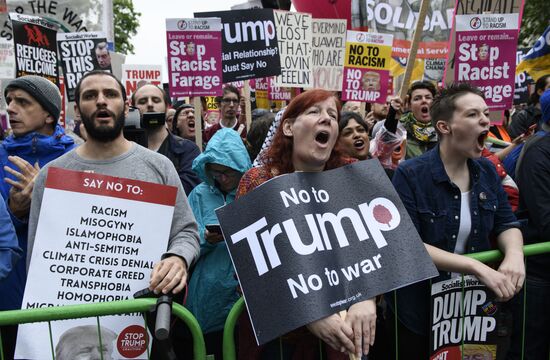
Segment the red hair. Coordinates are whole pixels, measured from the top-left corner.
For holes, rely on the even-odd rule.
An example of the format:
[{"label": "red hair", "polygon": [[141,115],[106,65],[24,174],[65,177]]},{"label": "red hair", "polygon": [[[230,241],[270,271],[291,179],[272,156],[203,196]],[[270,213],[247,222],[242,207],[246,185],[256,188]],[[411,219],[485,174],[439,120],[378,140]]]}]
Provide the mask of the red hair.
[{"label": "red hair", "polygon": [[[286,120],[293,122],[300,115],[312,106],[320,102],[322,102],[330,98],[334,98],[337,109],[337,122],[339,122],[341,108],[341,104],[335,93],[321,89],[313,89],[302,93],[293,99],[285,109],[280,123],[273,138],[272,144],[262,156],[264,166],[272,173],[277,175],[282,174],[291,173],[295,170],[292,162],[293,142],[293,138],[285,136],[283,132],[283,125]],[[332,150],[331,154],[325,165],[325,169],[331,169],[339,167],[348,163],[336,145]]]}]

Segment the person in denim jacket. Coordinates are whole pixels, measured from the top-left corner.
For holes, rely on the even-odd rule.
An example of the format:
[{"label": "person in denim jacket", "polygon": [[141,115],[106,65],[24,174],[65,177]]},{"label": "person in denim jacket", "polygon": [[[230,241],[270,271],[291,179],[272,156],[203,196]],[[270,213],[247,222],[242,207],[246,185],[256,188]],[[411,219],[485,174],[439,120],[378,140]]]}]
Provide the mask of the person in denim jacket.
[{"label": "person in denim jacket", "polygon": [[[506,301],[512,298],[522,287],[525,275],[522,247],[523,243],[519,225],[511,209],[494,166],[486,159],[480,157],[490,125],[488,115],[489,111],[482,94],[478,89],[464,83],[451,85],[436,98],[431,108],[431,118],[440,140],[437,146],[419,157],[402,163],[395,172],[393,183],[440,274],[433,282],[444,280],[461,273],[474,275],[496,294],[498,300]],[[400,353],[412,354],[408,359],[428,359],[428,339],[429,313],[429,280],[397,290],[397,309]],[[490,235],[496,236],[498,244],[505,256],[497,270],[462,254],[477,252],[490,249]],[[395,300],[392,293],[387,299],[391,312],[395,313]]]}]

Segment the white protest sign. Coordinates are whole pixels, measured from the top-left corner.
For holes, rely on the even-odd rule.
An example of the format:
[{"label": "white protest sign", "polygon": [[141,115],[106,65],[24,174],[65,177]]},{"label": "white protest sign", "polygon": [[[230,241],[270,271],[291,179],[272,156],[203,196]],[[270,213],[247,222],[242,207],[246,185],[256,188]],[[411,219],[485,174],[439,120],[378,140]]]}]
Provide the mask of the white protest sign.
[{"label": "white protest sign", "polygon": [[347,20],[343,19],[313,19],[312,26],[312,43],[313,47],[312,58],[313,80],[313,88],[322,88],[326,90],[338,91],[342,91],[343,71]]},{"label": "white protest sign", "polygon": [[9,41],[3,38],[0,38],[0,79],[13,79],[15,76],[15,61],[14,46],[13,41]]},{"label": "white protest sign", "polygon": [[279,86],[296,87],[312,87],[312,77],[312,18],[310,14],[281,11],[274,11],[279,51],[281,60],[281,75],[276,76],[276,84]]},{"label": "white protest sign", "polygon": [[151,84],[162,87],[162,65],[148,65],[126,64],[122,64],[122,82],[126,90],[127,97],[129,97],[141,86],[145,84]]},{"label": "white protest sign", "polygon": [[[22,307],[26,309],[83,303],[93,303],[129,299],[136,292],[148,286],[149,277],[155,262],[159,261],[167,246],[177,191],[175,187],[102,175],[55,168],[49,168]],[[106,359],[147,358],[146,333],[142,316],[129,315],[101,317],[102,340]],[[51,322],[52,340],[57,352],[66,347],[75,348],[86,345],[90,348],[97,347],[97,318]],[[32,323],[19,326],[16,353],[16,359],[44,358],[50,347],[47,323]],[[70,339],[75,338],[80,340],[71,343]]]}]

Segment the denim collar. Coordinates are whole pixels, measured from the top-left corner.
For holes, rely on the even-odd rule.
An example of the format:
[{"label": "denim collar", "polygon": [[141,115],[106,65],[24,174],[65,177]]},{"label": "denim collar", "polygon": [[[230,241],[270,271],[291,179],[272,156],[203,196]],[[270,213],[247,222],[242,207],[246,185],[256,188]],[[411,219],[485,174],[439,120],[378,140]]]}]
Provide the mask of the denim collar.
[{"label": "denim collar", "polygon": [[[429,156],[429,160],[431,169],[432,177],[435,183],[447,182],[451,184],[451,181],[447,174],[441,159],[440,154],[440,145],[436,144],[438,145],[428,152]],[[470,178],[472,181],[472,187],[478,181],[480,174],[480,165],[475,161],[471,159],[467,159],[467,164],[470,171]]]}]

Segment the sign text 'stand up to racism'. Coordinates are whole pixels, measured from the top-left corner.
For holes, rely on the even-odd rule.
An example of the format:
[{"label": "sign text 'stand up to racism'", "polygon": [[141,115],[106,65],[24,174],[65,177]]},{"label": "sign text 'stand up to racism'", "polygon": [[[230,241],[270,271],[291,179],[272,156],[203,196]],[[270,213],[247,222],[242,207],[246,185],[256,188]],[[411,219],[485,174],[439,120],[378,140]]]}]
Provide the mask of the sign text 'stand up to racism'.
[{"label": "sign text 'stand up to racism'", "polygon": [[355,303],[403,286],[435,276],[437,272],[397,194],[379,163],[373,159],[319,173],[296,173],[280,176],[262,185],[247,195],[217,211],[227,245],[236,268],[258,343],[262,344],[303,325],[348,308]]},{"label": "sign text 'stand up to racism'", "polygon": [[169,88],[171,97],[196,96],[214,96],[221,95],[222,76],[220,19],[214,18],[204,19],[166,19],[168,58]]},{"label": "sign text 'stand up to racism'", "polygon": [[487,14],[479,15],[456,15],[456,46],[457,52],[455,60],[455,80],[461,82],[468,82],[481,88],[485,95],[490,110],[501,111],[512,107],[515,81],[516,48],[518,32],[518,14]]}]

